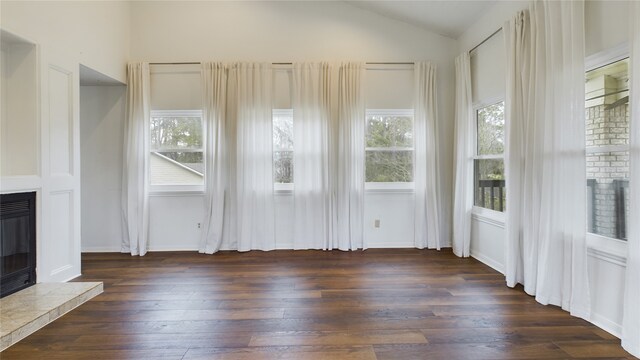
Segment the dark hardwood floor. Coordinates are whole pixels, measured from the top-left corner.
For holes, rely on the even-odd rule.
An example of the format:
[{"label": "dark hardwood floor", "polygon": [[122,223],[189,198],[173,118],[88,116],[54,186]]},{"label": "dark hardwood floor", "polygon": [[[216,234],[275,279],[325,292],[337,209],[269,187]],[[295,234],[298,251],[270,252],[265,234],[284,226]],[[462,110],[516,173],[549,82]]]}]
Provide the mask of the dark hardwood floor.
[{"label": "dark hardwood floor", "polygon": [[190,253],[150,253],[141,258],[122,254],[83,254],[83,276],[77,281],[104,281],[105,292],[0,354],[1,359],[335,359],[634,359],[620,347],[619,340],[598,328],[555,307],[540,305],[520,289],[507,289],[502,275],[473,259],[459,259],[450,251],[402,250],[367,250],[363,252],[320,251],[224,252],[213,255]]}]

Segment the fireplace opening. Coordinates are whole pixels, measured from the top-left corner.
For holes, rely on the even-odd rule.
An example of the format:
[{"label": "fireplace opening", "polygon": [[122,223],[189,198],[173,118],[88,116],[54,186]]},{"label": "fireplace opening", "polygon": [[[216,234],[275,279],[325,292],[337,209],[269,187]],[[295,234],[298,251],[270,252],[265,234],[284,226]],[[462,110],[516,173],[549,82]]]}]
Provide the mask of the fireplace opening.
[{"label": "fireplace opening", "polygon": [[6,194],[0,194],[0,297],[3,297],[32,285],[36,283],[36,221],[35,217],[36,195],[35,191],[26,193]]}]

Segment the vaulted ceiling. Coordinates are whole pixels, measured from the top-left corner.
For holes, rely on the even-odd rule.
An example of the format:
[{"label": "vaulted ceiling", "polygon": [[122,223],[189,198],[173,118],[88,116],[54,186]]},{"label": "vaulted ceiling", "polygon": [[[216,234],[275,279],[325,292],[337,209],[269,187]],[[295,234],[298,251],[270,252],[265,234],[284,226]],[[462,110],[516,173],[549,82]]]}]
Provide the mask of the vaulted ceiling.
[{"label": "vaulted ceiling", "polygon": [[415,1],[357,1],[346,1],[356,7],[372,11],[381,15],[400,20],[442,35],[456,39],[472,24],[473,24],[479,15],[491,7],[497,1],[445,1],[441,0],[435,1],[431,0]]}]

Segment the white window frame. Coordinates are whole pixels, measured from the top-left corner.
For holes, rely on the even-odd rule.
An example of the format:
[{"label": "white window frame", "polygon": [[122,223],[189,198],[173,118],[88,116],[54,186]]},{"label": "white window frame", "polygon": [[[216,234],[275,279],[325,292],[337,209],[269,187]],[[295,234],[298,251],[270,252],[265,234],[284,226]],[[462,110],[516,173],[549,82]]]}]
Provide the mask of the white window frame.
[{"label": "white window frame", "polygon": [[[199,117],[201,120],[203,131],[202,147],[200,150],[194,149],[162,149],[163,152],[171,152],[175,151],[180,152],[203,152],[203,162],[206,167],[206,147],[205,143],[206,139],[204,135],[206,130],[205,127],[202,110],[150,110],[150,116],[147,122],[147,129],[150,129],[151,123],[151,118],[156,117]],[[150,182],[151,180],[149,176],[149,191],[150,195],[167,195],[172,193],[181,195],[194,194],[204,194],[206,179],[206,171],[203,175],[203,185],[152,185]],[[152,152],[156,152],[151,147],[150,130],[146,140],[149,146],[149,153],[146,155],[150,157]]]},{"label": "white window frame", "polygon": [[[590,255],[625,267],[627,253],[627,241],[595,234],[587,231],[586,236],[588,251]],[[585,60],[585,73],[595,69],[601,67],[611,64],[629,57],[630,53],[628,43],[622,43],[622,44],[589,56]],[[585,153],[585,159],[590,154],[604,152],[611,152],[630,151],[630,145],[606,145],[604,146],[597,146],[587,147]],[[585,183],[586,181],[586,172],[585,174]],[[590,215],[585,213],[586,216]]]},{"label": "white window frame", "polygon": [[[274,190],[276,195],[282,194],[281,195],[292,193],[294,191],[295,173],[295,167],[294,170],[294,180],[290,183],[281,183],[273,182]],[[293,120],[293,108],[289,109],[272,109],[272,128],[273,126],[273,119],[277,116],[290,116]],[[295,155],[295,142],[293,150],[289,149],[279,148],[272,148],[272,166],[274,165],[273,160],[273,156],[276,151],[291,151]]]},{"label": "white window frame", "polygon": [[[477,217],[505,224],[505,212],[495,210],[475,205],[476,190],[475,177],[475,160],[484,160],[501,159],[504,165],[505,153],[500,154],[482,155],[478,155],[478,111],[486,107],[498,104],[499,103],[504,102],[506,106],[506,101],[505,96],[500,96],[473,104],[473,111],[472,124],[470,124],[473,136],[472,141],[473,151],[473,155],[471,158],[471,167],[473,170],[472,177],[473,175],[472,181],[474,189],[472,196],[473,196],[473,204],[472,213]],[[506,108],[504,116],[505,120],[505,126],[507,121],[506,114]],[[505,185],[505,187],[505,193],[507,190]]]},{"label": "white window frame", "polygon": [[[366,109],[364,123],[365,121],[365,134],[364,167],[363,171],[366,171],[366,153],[369,151],[411,151],[412,155],[412,159],[413,179],[415,176],[415,113],[414,109]],[[412,120],[413,140],[411,147],[386,147],[382,148],[372,147],[366,147],[366,124],[368,116],[411,116]],[[413,193],[415,188],[415,183],[413,182],[365,182],[365,191],[370,192],[378,192],[382,193],[387,192],[406,192]]]}]

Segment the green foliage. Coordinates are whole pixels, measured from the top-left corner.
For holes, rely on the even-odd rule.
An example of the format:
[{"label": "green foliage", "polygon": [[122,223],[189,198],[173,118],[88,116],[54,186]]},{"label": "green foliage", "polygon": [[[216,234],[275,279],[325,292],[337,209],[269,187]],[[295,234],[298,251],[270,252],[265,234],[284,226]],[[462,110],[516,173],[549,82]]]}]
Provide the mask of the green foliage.
[{"label": "green foliage", "polygon": [[366,143],[366,147],[413,147],[413,119],[409,116],[367,116]]},{"label": "green foliage", "polygon": [[203,133],[201,119],[198,117],[155,117],[151,119],[150,136],[150,144],[152,150],[167,150],[190,149],[202,149],[203,140]]},{"label": "green foliage", "polygon": [[203,163],[203,153],[200,151],[175,151],[178,150],[198,150],[202,149],[203,137],[202,123],[200,117],[154,117],[151,119],[150,134],[150,146],[152,151],[157,152],[173,160],[186,165]]},{"label": "green foliage", "polygon": [[413,143],[413,119],[409,116],[376,116],[367,116],[366,133],[366,157],[365,182],[413,182]]},{"label": "green foliage", "polygon": [[477,137],[478,155],[503,154],[504,152],[504,127],[505,123],[504,112],[504,101],[496,104],[488,106],[478,110],[477,115]]}]

